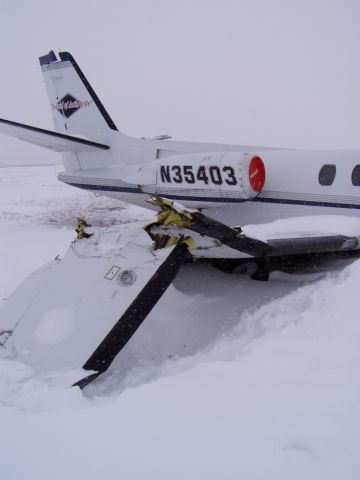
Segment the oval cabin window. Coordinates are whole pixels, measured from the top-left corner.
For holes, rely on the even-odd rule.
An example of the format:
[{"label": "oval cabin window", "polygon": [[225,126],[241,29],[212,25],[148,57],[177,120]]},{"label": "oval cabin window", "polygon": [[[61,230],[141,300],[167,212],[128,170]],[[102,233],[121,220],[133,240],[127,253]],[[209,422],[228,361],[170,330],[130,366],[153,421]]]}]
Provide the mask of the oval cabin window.
[{"label": "oval cabin window", "polygon": [[352,178],[351,176],[352,184],[355,186],[360,186],[360,165],[356,165],[353,170],[352,173]]},{"label": "oval cabin window", "polygon": [[322,166],[319,172],[319,181],[320,185],[325,186],[331,186],[334,181],[336,174],[336,166],[333,164],[327,164]]}]

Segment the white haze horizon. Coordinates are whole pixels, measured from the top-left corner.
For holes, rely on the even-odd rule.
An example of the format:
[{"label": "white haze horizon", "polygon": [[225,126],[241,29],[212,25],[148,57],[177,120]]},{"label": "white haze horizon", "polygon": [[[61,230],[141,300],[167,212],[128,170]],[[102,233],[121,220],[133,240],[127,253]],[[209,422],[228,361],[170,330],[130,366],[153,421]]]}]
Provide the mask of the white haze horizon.
[{"label": "white haze horizon", "polygon": [[[59,3],[46,0],[20,1],[0,0],[0,50],[3,63],[0,97],[0,117],[53,130],[48,101],[37,58],[51,50],[71,51],[120,130],[129,135],[149,137],[167,132],[180,140],[185,140],[312,149],[360,148],[358,131],[360,34],[358,29],[360,5],[357,1],[318,0],[288,1],[283,0],[225,1],[204,0],[176,2],[172,0],[132,1],[63,1]],[[1,136],[0,165],[25,164],[30,157],[40,163],[59,162],[59,156],[30,145]]]}]

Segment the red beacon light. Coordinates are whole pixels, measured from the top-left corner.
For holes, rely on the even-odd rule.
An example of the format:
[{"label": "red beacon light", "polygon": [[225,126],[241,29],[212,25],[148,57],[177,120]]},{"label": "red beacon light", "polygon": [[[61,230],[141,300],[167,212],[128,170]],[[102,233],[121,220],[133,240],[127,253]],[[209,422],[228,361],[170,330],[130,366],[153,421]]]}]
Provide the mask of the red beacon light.
[{"label": "red beacon light", "polygon": [[260,193],[264,187],[265,181],[265,168],[264,164],[262,160],[259,156],[255,156],[251,158],[249,165],[249,170],[248,170],[250,186],[255,192]]}]

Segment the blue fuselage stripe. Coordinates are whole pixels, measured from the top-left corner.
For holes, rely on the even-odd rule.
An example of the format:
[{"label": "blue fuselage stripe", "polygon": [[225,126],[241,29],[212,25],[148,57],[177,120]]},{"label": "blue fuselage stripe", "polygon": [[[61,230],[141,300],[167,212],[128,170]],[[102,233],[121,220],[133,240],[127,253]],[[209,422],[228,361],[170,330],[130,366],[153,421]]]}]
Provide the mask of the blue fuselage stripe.
[{"label": "blue fuselage stripe", "polygon": [[83,189],[87,190],[98,191],[119,192],[122,193],[134,193],[139,194],[144,193],[139,188],[135,187],[132,188],[128,187],[106,186],[108,185],[94,185],[84,184],[65,182],[66,183],[72,186]]},{"label": "blue fuselage stripe", "polygon": [[313,206],[326,207],[341,208],[356,209],[360,209],[360,204],[354,204],[334,202],[316,201],[305,200],[285,199],[280,199],[260,197],[256,197],[251,201],[266,203],[288,204],[293,205]]},{"label": "blue fuselage stripe", "polygon": [[[249,201],[255,202],[296,205],[339,208],[356,209],[360,209],[360,204],[355,204],[332,202],[305,200],[286,199],[276,198],[257,197]],[[70,185],[79,188],[87,190],[97,191],[140,194],[147,195],[151,195],[151,194],[144,192],[139,188],[135,187],[123,187],[104,185],[93,185],[65,182]],[[213,197],[203,197],[183,195],[164,194],[163,196],[170,199],[177,200],[220,203],[244,203],[245,200],[233,198]]]}]

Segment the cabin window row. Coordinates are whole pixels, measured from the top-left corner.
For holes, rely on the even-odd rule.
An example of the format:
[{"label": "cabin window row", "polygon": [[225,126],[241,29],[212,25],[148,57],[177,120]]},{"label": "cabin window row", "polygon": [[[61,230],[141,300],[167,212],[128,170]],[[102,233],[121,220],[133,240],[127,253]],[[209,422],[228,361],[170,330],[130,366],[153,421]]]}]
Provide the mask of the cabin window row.
[{"label": "cabin window row", "polygon": [[[320,185],[324,186],[328,186],[332,185],[335,179],[336,173],[336,165],[332,164],[326,164],[321,167],[319,172],[319,176],[318,178]],[[353,170],[351,177],[352,185],[356,186],[360,186],[360,165],[356,165]]]}]

